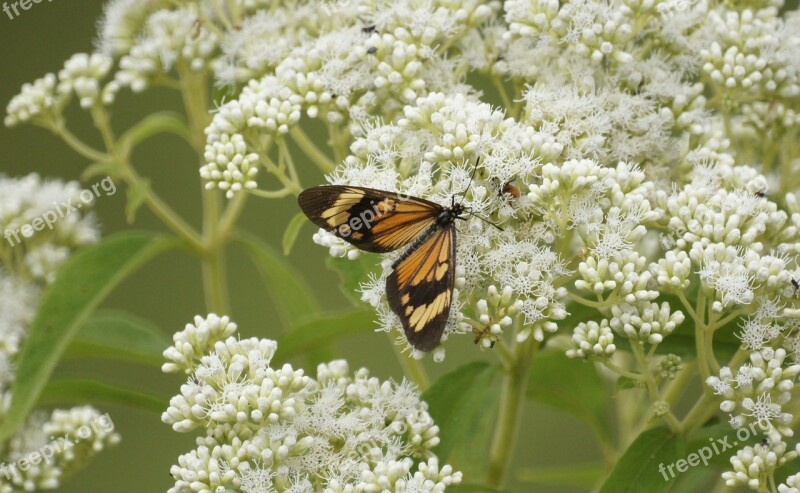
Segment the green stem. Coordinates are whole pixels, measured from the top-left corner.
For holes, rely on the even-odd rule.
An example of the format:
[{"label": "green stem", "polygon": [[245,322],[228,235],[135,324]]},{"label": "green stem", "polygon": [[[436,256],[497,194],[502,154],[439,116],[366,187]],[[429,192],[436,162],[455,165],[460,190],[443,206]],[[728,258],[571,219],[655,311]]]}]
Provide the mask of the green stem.
[{"label": "green stem", "polygon": [[501,99],[505,108],[512,109],[513,104],[508,94],[502,79],[496,76],[492,76],[491,80]]},{"label": "green stem", "polygon": [[602,362],[604,366],[605,366],[612,371],[623,377],[630,378],[630,379],[643,382],[646,379],[643,375],[631,372],[624,369],[615,364],[607,360]]},{"label": "green stem", "polygon": [[[641,342],[637,340],[630,340],[632,351],[635,358],[640,367],[651,403],[655,403],[660,400],[658,388],[654,380],[647,361]],[[682,426],[670,409],[664,415],[660,416],[674,432],[679,432]]]},{"label": "green stem", "polygon": [[285,197],[289,196],[293,194],[293,190],[289,188],[283,188],[283,189],[271,191],[258,189],[249,190],[248,193],[262,198],[269,199],[276,199]]},{"label": "green stem", "polygon": [[570,300],[582,305],[598,309],[606,308],[611,305],[607,300],[603,302],[600,302],[588,300],[578,295],[571,293],[568,293],[568,297]]},{"label": "green stem", "polygon": [[701,398],[697,402],[684,419],[682,423],[683,430],[688,434],[702,427],[711,417],[717,409],[717,402],[713,395],[709,392],[705,391]]},{"label": "green stem", "polygon": [[235,224],[244,208],[249,194],[245,193],[240,193],[230,200],[228,205],[223,213],[218,226],[219,235],[222,241],[227,242],[231,234]]},{"label": "green stem", "polygon": [[345,136],[340,130],[339,126],[335,123],[331,123],[328,125],[329,131],[329,142],[334,152],[335,160],[339,162],[343,161],[347,153],[346,151],[347,147],[344,141],[345,140]]},{"label": "green stem", "polygon": [[505,482],[511,457],[515,447],[524,407],[530,368],[534,357],[540,346],[538,341],[531,339],[525,342],[515,344],[513,354],[514,358],[512,366],[504,372],[502,392],[498,416],[489,455],[489,463],[487,477],[487,485],[496,488],[501,488]]},{"label": "green stem", "polygon": [[421,391],[425,391],[430,385],[430,379],[422,363],[409,355],[403,353],[401,346],[395,343],[390,336],[390,343],[403,370],[406,377],[417,385]]},{"label": "green stem", "polygon": [[290,134],[298,146],[304,153],[308,157],[312,160],[323,173],[329,173],[333,171],[336,165],[333,160],[328,157],[325,153],[321,151],[301,128],[300,126],[294,126],[290,132]]},{"label": "green stem", "polygon": [[[221,314],[229,313],[230,309],[228,297],[225,257],[226,240],[222,235],[228,233],[221,228],[221,195],[217,190],[201,192],[203,207],[203,254],[201,258],[204,295],[208,310]],[[205,135],[204,131],[210,120],[208,104],[208,83],[206,74],[196,73],[181,65],[178,69],[182,97],[187,115],[195,152],[202,158],[205,147]],[[238,212],[228,220],[235,219]],[[231,228],[230,223],[225,229]]]},{"label": "green stem", "polygon": [[[702,384],[704,393],[695,405],[686,416],[681,424],[684,432],[688,434],[703,426],[713,415],[718,410],[718,402],[715,396],[710,392],[704,378]],[[748,358],[748,352],[740,348],[727,364],[728,367],[735,368],[742,364]]]},{"label": "green stem", "polygon": [[79,154],[88,159],[97,162],[101,162],[113,160],[113,155],[97,150],[86,144],[68,130],[63,124],[60,124],[49,128],[55,135],[59,137],[70,147]]},{"label": "green stem", "polygon": [[224,242],[219,233],[220,201],[221,195],[216,191],[210,191],[203,194],[204,232],[205,251],[202,257],[202,275],[204,292],[206,304],[209,310],[219,314],[229,313],[229,302],[227,294],[226,269],[224,255],[225,251]]},{"label": "green stem", "polygon": [[688,383],[696,374],[696,362],[685,363],[672,382],[668,385],[666,390],[663,395],[663,399],[670,404],[671,407],[674,407],[678,399],[684,392]]},{"label": "green stem", "polygon": [[[140,177],[131,164],[128,156],[122,153],[118,147],[110,125],[108,115],[102,107],[93,109],[92,114],[95,125],[98,129],[110,154],[103,155],[118,164],[120,175],[130,188],[140,187],[144,180]],[[194,229],[150,188],[144,199],[145,205],[163,222],[177,234],[184,239],[192,250],[199,252],[204,248],[200,236]],[[59,135],[75,144],[79,141],[64,128],[63,133],[59,132]]]}]

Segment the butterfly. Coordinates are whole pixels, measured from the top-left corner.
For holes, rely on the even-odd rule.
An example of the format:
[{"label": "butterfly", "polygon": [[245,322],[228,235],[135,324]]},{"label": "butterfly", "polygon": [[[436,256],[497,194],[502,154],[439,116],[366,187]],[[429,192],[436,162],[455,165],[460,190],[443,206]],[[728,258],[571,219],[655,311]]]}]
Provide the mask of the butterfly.
[{"label": "butterfly", "polygon": [[455,277],[456,237],[456,220],[466,220],[464,214],[472,214],[469,209],[456,201],[456,195],[451,196],[451,206],[444,206],[421,198],[371,188],[343,185],[315,186],[299,194],[298,202],[305,215],[315,224],[360,249],[368,252],[385,253],[408,247],[392,266],[392,271],[386,280],[386,294],[391,309],[401,320],[407,340],[417,350],[429,352],[438,345],[446,327],[451,307]]}]

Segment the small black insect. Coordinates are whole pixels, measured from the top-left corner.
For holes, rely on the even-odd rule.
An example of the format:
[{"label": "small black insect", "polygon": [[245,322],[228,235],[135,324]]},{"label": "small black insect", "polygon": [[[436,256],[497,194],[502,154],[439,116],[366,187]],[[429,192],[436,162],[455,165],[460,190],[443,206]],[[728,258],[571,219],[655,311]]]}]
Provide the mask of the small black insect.
[{"label": "small black insect", "polygon": [[792,285],[794,286],[795,290],[800,290],[800,282],[797,280],[793,278],[791,280]]},{"label": "small black insect", "polygon": [[377,52],[378,50],[378,48],[374,46],[367,48],[367,53],[369,54],[373,54]]},{"label": "small black insect", "polygon": [[761,190],[757,192],[756,191],[755,195],[760,198],[765,198],[766,196],[766,192],[765,190]]},{"label": "small black insect", "polygon": [[369,25],[362,27],[361,31],[367,34],[370,34],[376,31],[376,26],[374,25]]}]

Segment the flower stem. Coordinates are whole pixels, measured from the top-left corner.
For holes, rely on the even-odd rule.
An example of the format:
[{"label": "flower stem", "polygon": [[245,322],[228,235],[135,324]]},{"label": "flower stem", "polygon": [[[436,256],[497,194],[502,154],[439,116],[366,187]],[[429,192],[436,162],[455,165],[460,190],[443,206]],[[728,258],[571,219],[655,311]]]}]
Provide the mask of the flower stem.
[{"label": "flower stem", "polygon": [[421,391],[425,391],[430,385],[430,379],[422,363],[418,360],[408,355],[403,353],[401,347],[392,340],[390,335],[390,343],[403,370],[406,377],[417,385]]},{"label": "flower stem", "polygon": [[229,307],[227,292],[226,271],[224,259],[224,239],[219,235],[220,199],[221,195],[216,191],[211,191],[203,194],[204,228],[204,240],[206,248],[202,258],[202,277],[206,304],[209,310],[218,313],[228,313]]},{"label": "flower stem", "polygon": [[539,341],[532,340],[522,343],[517,343],[514,348],[512,366],[504,372],[501,399],[497,421],[490,450],[487,478],[487,485],[496,488],[502,487],[506,479],[510,459],[514,450],[519,433],[519,428],[524,408],[529,372],[534,357],[540,346]]},{"label": "flower stem", "polygon": [[51,127],[48,127],[54,134],[60,138],[70,147],[79,154],[86,158],[96,162],[101,162],[114,159],[112,155],[104,153],[89,146],[69,131],[62,123],[62,124]]},{"label": "flower stem", "polygon": [[[208,310],[221,314],[229,312],[229,306],[225,260],[226,236],[232,222],[238,215],[238,211],[234,208],[231,216],[227,218],[226,223],[221,223],[222,208],[220,203],[221,195],[217,190],[201,192],[203,207],[203,252],[201,258],[204,295]],[[180,66],[178,71],[180,76],[180,89],[190,128],[195,152],[202,159],[205,147],[205,129],[210,119],[208,104],[208,74],[196,73],[185,66]]]},{"label": "flower stem", "polygon": [[[109,152],[106,156],[116,163],[119,173],[131,189],[142,185],[144,181],[138,174],[131,164],[129,157],[120,150],[111,128],[108,113],[100,107],[92,110],[94,123],[103,138],[105,145]],[[156,216],[184,240],[192,250],[198,252],[202,250],[202,242],[199,234],[179,215],[150,188],[144,198],[144,203],[151,211]],[[57,132],[61,137],[80,153],[81,146],[73,147],[81,142],[64,128]]]},{"label": "flower stem", "polygon": [[301,128],[298,124],[291,129],[290,134],[298,146],[317,166],[323,173],[329,173],[334,170],[335,164],[325,153],[321,151]]}]

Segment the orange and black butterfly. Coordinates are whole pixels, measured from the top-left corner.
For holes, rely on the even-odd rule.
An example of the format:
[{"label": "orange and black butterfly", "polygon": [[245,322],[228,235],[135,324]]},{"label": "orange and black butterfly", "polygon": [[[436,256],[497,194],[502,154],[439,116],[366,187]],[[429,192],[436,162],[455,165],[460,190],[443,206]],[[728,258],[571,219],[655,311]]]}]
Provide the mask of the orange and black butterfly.
[{"label": "orange and black butterfly", "polygon": [[393,271],[386,280],[386,291],[389,305],[401,320],[408,341],[416,349],[429,352],[438,345],[447,324],[452,300],[455,275],[456,231],[455,223],[470,211],[455,200],[455,194],[449,207],[420,198],[364,187],[332,185],[309,188],[299,195],[299,204],[306,216],[317,225],[366,252],[385,253],[407,246],[406,250],[392,266]]}]

